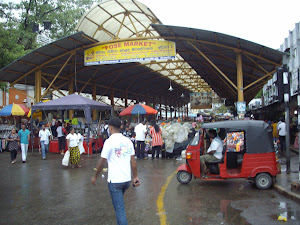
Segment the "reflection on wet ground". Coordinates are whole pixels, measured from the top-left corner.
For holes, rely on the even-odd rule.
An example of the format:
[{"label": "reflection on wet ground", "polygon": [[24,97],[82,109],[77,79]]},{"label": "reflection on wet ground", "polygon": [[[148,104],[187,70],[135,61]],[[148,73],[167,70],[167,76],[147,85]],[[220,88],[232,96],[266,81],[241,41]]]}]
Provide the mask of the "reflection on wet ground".
[{"label": "reflection on wet ground", "polygon": [[[8,153],[0,153],[0,175],[1,179],[0,188],[0,224],[99,224],[106,225],[115,224],[115,216],[107,186],[106,178],[107,172],[103,172],[104,178],[99,176],[96,188],[90,184],[90,179],[100,155],[83,156],[81,163],[83,167],[79,169],[62,168],[60,155],[50,155],[44,162],[38,154],[29,157],[28,163],[24,164],[19,162],[11,166]],[[282,224],[283,222],[277,220],[279,215],[285,216],[288,220],[287,224],[299,224],[300,218],[299,204],[283,197],[273,190],[262,191],[257,189],[253,184],[243,179],[236,179],[224,181],[202,181],[194,178],[188,185],[181,185],[174,176],[170,183],[164,197],[164,203],[168,223],[172,225],[178,225],[193,224],[197,225],[214,224],[234,225],[241,224]],[[156,201],[159,193],[167,178],[183,161],[171,160],[153,160],[138,160],[138,167],[139,177],[142,185],[138,188],[131,187],[125,194],[125,203],[129,224],[148,225],[160,224],[156,206]]]}]

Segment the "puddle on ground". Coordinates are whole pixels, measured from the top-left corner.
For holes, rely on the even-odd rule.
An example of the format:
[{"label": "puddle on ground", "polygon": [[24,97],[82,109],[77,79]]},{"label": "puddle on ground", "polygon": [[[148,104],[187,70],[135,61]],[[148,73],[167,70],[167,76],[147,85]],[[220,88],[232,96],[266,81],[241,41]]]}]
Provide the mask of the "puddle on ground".
[{"label": "puddle on ground", "polygon": [[231,200],[221,200],[220,203],[220,210],[223,214],[224,218],[228,224],[233,225],[250,225],[245,218],[241,216],[242,210],[240,210],[236,209],[231,206]]},{"label": "puddle on ground", "polygon": [[277,220],[279,216],[281,216],[287,219],[287,221],[292,220],[292,221],[296,221],[296,220],[300,221],[300,210],[292,209],[292,207],[288,204],[290,203],[283,202],[279,202],[278,208],[280,212],[281,213],[276,214],[272,214],[271,217],[272,219],[276,219]]}]

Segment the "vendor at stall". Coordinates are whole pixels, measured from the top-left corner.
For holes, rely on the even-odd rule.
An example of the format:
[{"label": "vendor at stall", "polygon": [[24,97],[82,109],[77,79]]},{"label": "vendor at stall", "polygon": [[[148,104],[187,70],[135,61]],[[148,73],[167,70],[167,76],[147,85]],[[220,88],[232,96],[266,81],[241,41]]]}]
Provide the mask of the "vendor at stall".
[{"label": "vendor at stall", "polygon": [[62,155],[64,155],[65,149],[65,135],[67,135],[67,132],[65,128],[63,127],[61,122],[59,120],[58,125],[58,126],[56,130],[58,139],[59,146],[59,150]]}]

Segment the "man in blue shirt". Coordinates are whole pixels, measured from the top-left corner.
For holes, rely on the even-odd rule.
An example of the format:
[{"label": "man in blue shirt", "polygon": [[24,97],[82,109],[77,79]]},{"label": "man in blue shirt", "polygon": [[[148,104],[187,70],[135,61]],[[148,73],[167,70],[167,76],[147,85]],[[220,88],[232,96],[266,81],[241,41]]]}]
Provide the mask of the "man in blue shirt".
[{"label": "man in blue shirt", "polygon": [[18,134],[20,138],[21,148],[22,156],[22,160],[24,164],[26,162],[28,147],[30,136],[30,131],[27,129],[26,128],[25,124],[23,124],[21,125],[21,129],[18,133]]}]

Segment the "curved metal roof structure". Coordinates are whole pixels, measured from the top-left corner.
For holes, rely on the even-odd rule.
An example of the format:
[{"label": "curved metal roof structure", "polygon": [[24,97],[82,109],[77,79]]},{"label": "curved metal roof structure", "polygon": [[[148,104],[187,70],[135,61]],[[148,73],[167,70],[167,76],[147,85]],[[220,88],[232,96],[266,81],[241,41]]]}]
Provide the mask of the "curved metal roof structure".
[{"label": "curved metal roof structure", "polygon": [[[84,50],[98,43],[97,41],[87,36],[83,32],[79,32],[46,45],[35,50],[20,58],[4,68],[0,72],[0,81],[10,82],[11,86],[17,83],[31,85],[35,86],[35,72],[40,69],[42,74],[42,87],[48,87],[54,81],[51,87],[52,91],[63,90],[68,90],[70,82],[75,82],[74,92],[92,93],[93,85],[96,84],[96,91],[97,95],[110,96],[112,88],[115,97],[122,98],[126,97],[140,101],[154,100],[157,103],[162,95],[163,103],[168,99],[173,98],[177,105],[180,101],[180,105],[188,104],[189,98],[189,91],[177,84],[173,84],[174,92],[168,91],[169,85],[169,80],[147,67],[141,66],[137,63],[132,63],[96,66],[84,66]],[[183,92],[186,98],[179,97]]]},{"label": "curved metal roof structure", "polygon": [[236,54],[241,52],[242,56],[243,82],[243,90],[247,101],[250,101],[262,87],[268,79],[272,78],[277,66],[281,65],[282,58],[285,53],[251,42],[246,40],[216,32],[198,29],[182,27],[152,24],[152,26],[164,39],[176,42],[176,47],[177,51],[183,58],[215,91],[219,97],[229,99],[237,99],[237,77]]},{"label": "curved metal roof structure", "polygon": [[[89,36],[101,42],[121,39],[145,37],[163,39],[155,29],[150,24],[162,24],[152,11],[145,5],[135,0],[109,0],[97,4],[90,9],[81,19],[76,27],[76,31],[82,31]],[[145,63],[141,63],[142,65],[160,73],[161,75],[170,79],[192,92],[213,91],[210,87],[188,63],[184,61],[180,54],[177,54],[175,60],[164,61],[164,60],[153,62],[151,64]],[[199,85],[195,86],[190,83],[194,84],[194,83]]]},{"label": "curved metal roof structure", "polygon": [[[244,93],[247,101],[251,100],[267,80],[271,77],[277,66],[281,65],[281,60],[284,53],[241,39],[227,35],[214,32],[197,29],[163,25],[150,9],[137,1],[131,0],[109,0],[98,4],[91,8],[81,19],[76,28],[79,32],[41,47],[15,61],[0,71],[0,81],[10,82],[12,86],[17,83],[35,85],[35,73],[40,71],[42,76],[41,86],[47,88],[47,91],[60,90],[68,90],[70,84],[74,83],[76,92],[92,93],[94,89],[98,95],[124,98],[135,99],[139,101],[152,101],[158,103],[161,98],[164,104],[176,106],[181,106],[189,103],[189,92],[205,92],[213,90],[221,97],[236,101],[237,97],[237,80],[236,53],[242,54],[242,66],[244,77]],[[84,50],[100,44],[113,43],[126,40],[143,40],[146,39],[170,40],[176,42],[177,55],[175,60],[145,62],[95,66],[84,66]],[[172,79],[173,92],[167,91]],[[180,97],[183,92],[185,98]]]}]

